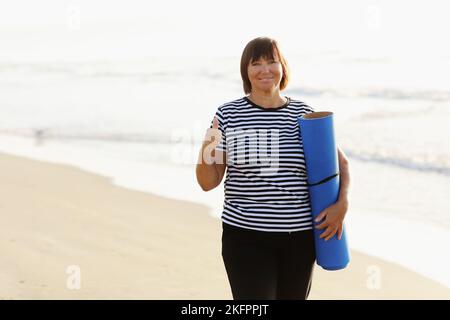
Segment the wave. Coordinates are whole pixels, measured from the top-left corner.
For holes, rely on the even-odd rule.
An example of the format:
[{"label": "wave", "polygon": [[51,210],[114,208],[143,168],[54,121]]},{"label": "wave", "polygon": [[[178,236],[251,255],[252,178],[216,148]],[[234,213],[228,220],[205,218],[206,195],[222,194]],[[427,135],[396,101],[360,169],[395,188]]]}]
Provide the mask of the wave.
[{"label": "wave", "polygon": [[347,89],[339,88],[341,89],[323,88],[295,88],[287,90],[287,92],[297,95],[304,96],[327,96],[349,98],[367,98],[387,100],[421,100],[437,102],[450,101],[450,91],[444,90],[415,90],[385,88],[373,89],[364,88],[352,89]]},{"label": "wave", "polygon": [[[225,72],[220,72],[213,66],[203,66],[199,67],[194,64],[181,67],[173,66],[166,68],[159,65],[132,63],[99,63],[69,63],[53,64],[33,63],[25,64],[21,63],[11,64],[0,64],[0,77],[4,77],[8,82],[8,77],[11,73],[22,75],[24,80],[27,81],[27,77],[47,75],[64,75],[72,77],[107,79],[122,79],[135,80],[139,82],[146,82],[152,80],[171,80],[187,76],[201,78],[201,81],[225,81],[230,83],[234,83],[239,80],[235,77],[235,69]],[[372,88],[360,87],[356,83],[355,86],[349,88],[303,87],[291,87],[285,91],[289,94],[302,96],[325,97],[364,98],[390,100],[422,100],[438,102],[446,101],[450,101],[450,90],[428,90],[385,88]]]},{"label": "wave", "polygon": [[124,65],[120,63],[102,64],[103,63],[93,64],[72,63],[56,64],[45,64],[35,63],[25,64],[19,63],[17,64],[0,64],[0,77],[3,72],[6,76],[9,73],[21,74],[25,76],[60,75],[64,75],[68,77],[110,79],[134,79],[138,81],[144,81],[154,79],[169,78],[185,76],[197,76],[212,80],[225,79],[232,79],[228,74],[202,68],[198,68],[188,67],[184,69],[176,68],[167,68],[165,71],[159,70],[154,66],[146,64],[140,65],[136,64]]},{"label": "wave", "polygon": [[94,132],[90,133],[66,132],[51,128],[35,128],[31,129],[0,129],[0,134],[24,137],[42,140],[55,140],[62,141],[66,140],[95,141],[121,142],[140,143],[159,143],[161,144],[173,142],[171,138],[157,132],[151,133],[102,133]]},{"label": "wave", "polygon": [[[35,139],[40,142],[53,140],[63,142],[63,141],[96,142],[129,143],[142,144],[147,148],[149,144],[158,145],[164,145],[168,148],[181,144],[179,141],[175,141],[169,137],[159,133],[69,133],[59,132],[45,128],[37,128],[33,129],[9,130],[4,129],[0,130],[0,134],[4,134],[25,137]],[[429,160],[416,160],[413,153],[410,158],[404,158],[394,155],[390,155],[383,152],[383,154],[377,154],[376,151],[369,153],[357,150],[357,147],[347,148],[342,149],[349,158],[361,161],[372,162],[395,166],[412,170],[431,172],[441,174],[446,176],[450,176],[450,166],[440,163],[435,163]],[[184,143],[187,147],[200,144],[201,140]],[[164,156],[160,160],[165,161]],[[168,155],[171,152],[167,150]]]},{"label": "wave", "polygon": [[369,154],[365,154],[354,150],[344,149],[343,150],[347,156],[351,159],[355,159],[360,161],[380,163],[399,167],[414,170],[421,171],[438,173],[446,176],[450,176],[450,167],[445,165],[423,162],[415,161],[410,159],[406,159],[400,158],[393,156],[379,155],[375,153]]}]

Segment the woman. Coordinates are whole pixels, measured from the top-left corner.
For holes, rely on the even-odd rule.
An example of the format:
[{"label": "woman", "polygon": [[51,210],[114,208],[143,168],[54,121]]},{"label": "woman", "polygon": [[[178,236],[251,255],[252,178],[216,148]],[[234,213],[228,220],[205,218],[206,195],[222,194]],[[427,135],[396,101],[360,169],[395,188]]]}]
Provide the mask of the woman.
[{"label": "woman", "polygon": [[[219,107],[204,140],[196,169],[198,183],[204,191],[211,190],[220,184],[227,168],[225,183],[225,198],[222,216],[222,256],[234,299],[307,299],[311,286],[315,255],[312,218],[303,150],[297,120],[300,115],[313,112],[313,108],[302,102],[279,94],[287,86],[289,78],[288,67],[276,41],[270,38],[262,37],[250,41],[244,49],[241,60],[241,75],[246,96],[224,104]],[[339,199],[336,203],[321,212],[316,221],[322,221],[316,227],[325,231],[320,236],[328,240],[334,236],[341,237],[343,222],[348,206],[347,193],[350,179],[347,159],[338,147],[340,177],[341,181]]]}]

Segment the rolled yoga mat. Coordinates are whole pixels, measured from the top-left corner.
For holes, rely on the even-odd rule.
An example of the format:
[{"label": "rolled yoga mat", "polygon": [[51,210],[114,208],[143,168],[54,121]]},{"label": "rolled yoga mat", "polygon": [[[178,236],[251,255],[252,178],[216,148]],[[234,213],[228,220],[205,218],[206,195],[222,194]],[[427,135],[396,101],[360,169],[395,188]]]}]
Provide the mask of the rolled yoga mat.
[{"label": "rolled yoga mat", "polygon": [[[315,219],[322,211],[336,202],[339,195],[339,183],[340,185],[337,149],[334,135],[333,112],[314,112],[299,117],[298,120],[300,131],[300,140],[302,141],[306,165],[313,219]],[[337,232],[330,240],[326,241],[320,238],[320,234],[327,228],[319,230],[315,228],[314,233],[317,264],[326,270],[339,270],[345,268],[349,262],[350,257],[344,227],[341,240],[337,239]]]}]

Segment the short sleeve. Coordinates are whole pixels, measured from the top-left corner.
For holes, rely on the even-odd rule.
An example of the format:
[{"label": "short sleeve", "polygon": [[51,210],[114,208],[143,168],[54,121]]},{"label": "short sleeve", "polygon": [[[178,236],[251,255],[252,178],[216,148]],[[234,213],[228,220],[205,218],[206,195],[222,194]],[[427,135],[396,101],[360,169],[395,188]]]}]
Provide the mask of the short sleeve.
[{"label": "short sleeve", "polygon": [[[216,146],[215,150],[219,151],[226,152],[226,137],[225,132],[226,130],[225,119],[221,108],[219,107],[216,112],[215,115],[215,117],[217,117],[219,124],[219,129],[222,133],[222,138],[220,143]],[[211,120],[210,128],[212,128],[214,117],[213,120]]]}]

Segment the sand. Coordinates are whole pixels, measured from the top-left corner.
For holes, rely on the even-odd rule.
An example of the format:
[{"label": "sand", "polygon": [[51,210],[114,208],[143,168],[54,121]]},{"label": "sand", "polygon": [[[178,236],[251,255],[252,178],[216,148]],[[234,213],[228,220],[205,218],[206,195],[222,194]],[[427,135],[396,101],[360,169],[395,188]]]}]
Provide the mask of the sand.
[{"label": "sand", "polygon": [[[209,215],[207,207],[199,204],[171,199],[118,187],[108,178],[88,173],[71,166],[48,163],[0,153],[0,284],[0,299],[228,299],[232,298],[221,255],[221,221]],[[347,269],[335,272],[326,272],[316,265],[310,299],[450,299],[450,289],[400,266],[353,250],[351,264]]]}]

